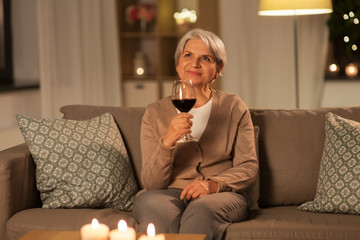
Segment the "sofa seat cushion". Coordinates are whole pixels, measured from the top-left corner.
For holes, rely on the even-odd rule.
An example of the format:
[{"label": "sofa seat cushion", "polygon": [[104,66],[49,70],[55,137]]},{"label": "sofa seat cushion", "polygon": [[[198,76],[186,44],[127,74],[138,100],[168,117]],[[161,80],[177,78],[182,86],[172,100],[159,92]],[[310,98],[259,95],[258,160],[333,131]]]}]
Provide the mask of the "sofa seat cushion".
[{"label": "sofa seat cushion", "polygon": [[226,240],[237,239],[247,240],[252,239],[266,239],[289,240],[296,239],[300,240],[311,239],[335,239],[339,240],[344,239],[360,239],[360,216],[344,214],[320,213],[308,212],[297,210],[297,206],[284,206],[280,207],[274,207],[251,211],[248,221],[231,224],[228,229],[226,235]]},{"label": "sofa seat cushion", "polygon": [[137,229],[137,225],[136,221],[133,217],[131,212],[126,212],[109,208],[105,209],[52,209],[34,208],[21,211],[12,216],[7,223],[6,228],[6,240],[13,240],[17,239],[31,230],[58,230],[79,231],[82,226],[91,222],[92,218],[97,218],[99,222],[108,225],[111,230],[117,228],[118,220],[124,219],[130,227]]}]

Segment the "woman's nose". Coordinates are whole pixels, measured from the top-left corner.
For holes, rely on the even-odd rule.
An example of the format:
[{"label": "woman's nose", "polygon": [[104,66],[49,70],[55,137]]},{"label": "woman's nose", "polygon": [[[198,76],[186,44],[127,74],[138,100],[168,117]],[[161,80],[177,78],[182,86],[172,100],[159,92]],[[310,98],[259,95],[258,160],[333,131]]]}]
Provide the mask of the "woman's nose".
[{"label": "woman's nose", "polygon": [[193,58],[191,62],[191,66],[194,67],[198,67],[199,65],[199,59],[197,58]]}]

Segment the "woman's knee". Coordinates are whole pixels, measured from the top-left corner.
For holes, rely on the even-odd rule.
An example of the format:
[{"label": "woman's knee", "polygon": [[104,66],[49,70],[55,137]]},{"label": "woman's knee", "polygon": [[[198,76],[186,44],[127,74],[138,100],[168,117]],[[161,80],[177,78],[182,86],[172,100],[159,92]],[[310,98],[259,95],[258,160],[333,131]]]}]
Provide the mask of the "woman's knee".
[{"label": "woman's knee", "polygon": [[193,200],[187,207],[182,217],[182,225],[188,225],[188,224],[192,225],[197,223],[200,222],[208,221],[219,217],[218,211],[216,208],[214,203],[210,204],[205,201],[198,201],[199,199],[195,200]]},{"label": "woman's knee", "polygon": [[244,197],[233,193],[219,193],[221,194],[211,195],[205,196],[198,199],[193,200],[188,206],[183,215],[184,222],[191,219],[191,222],[201,221],[206,219],[216,221],[232,222],[241,221],[247,218],[247,214],[248,210],[247,207],[247,203]]},{"label": "woman's knee", "polygon": [[165,190],[149,190],[151,191],[146,191],[142,193],[135,198],[133,210],[134,215],[137,219],[144,215],[160,214],[162,213],[164,209],[171,208],[171,204],[172,206],[175,198],[176,198],[173,193],[169,193]]},{"label": "woman's knee", "polygon": [[139,223],[139,230],[144,232],[147,226],[150,222],[154,223],[156,228],[160,232],[177,232],[179,222],[180,222],[181,213],[184,211],[185,207],[184,203],[179,199],[178,195],[180,195],[176,191],[158,190],[152,190],[143,193],[137,196],[134,203],[133,213],[135,218]]},{"label": "woman's knee", "polygon": [[208,195],[191,201],[184,213],[181,220],[179,232],[182,233],[207,233],[207,239],[221,239],[227,227],[230,223],[245,220],[247,217],[247,202],[242,196],[232,195],[235,193],[223,193],[225,194]]},{"label": "woman's knee", "polygon": [[133,212],[143,212],[144,210],[151,211],[152,211],[153,208],[155,212],[158,207],[159,209],[159,204],[155,204],[158,198],[161,198],[161,195],[155,193],[151,191],[147,191],[143,193],[142,193],[135,198],[134,203]]}]

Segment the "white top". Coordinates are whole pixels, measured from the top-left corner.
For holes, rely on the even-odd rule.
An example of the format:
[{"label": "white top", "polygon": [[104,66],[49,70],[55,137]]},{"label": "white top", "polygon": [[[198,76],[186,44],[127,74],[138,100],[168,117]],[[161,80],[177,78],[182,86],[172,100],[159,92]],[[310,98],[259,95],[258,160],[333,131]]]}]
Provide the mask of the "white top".
[{"label": "white top", "polygon": [[193,121],[192,130],[191,136],[196,139],[200,139],[201,136],[204,131],[209,119],[211,111],[212,103],[212,97],[207,103],[202,106],[197,108],[192,108],[189,112],[195,117],[191,120]]}]

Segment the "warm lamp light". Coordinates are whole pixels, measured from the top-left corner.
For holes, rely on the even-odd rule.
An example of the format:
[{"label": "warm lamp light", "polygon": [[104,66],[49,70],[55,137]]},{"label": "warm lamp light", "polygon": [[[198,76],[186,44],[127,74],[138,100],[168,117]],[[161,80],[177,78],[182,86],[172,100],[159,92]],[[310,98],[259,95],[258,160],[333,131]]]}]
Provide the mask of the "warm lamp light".
[{"label": "warm lamp light", "polygon": [[297,32],[297,16],[303,15],[307,15],[326,14],[332,12],[332,4],[331,0],[260,0],[260,2],[258,14],[262,16],[294,16],[294,38],[295,72],[295,92],[296,108],[300,108],[299,97],[299,85],[298,62],[298,55]]},{"label": "warm lamp light", "polygon": [[173,14],[175,20],[178,27],[178,30],[182,33],[184,33],[191,29],[194,24],[196,23],[197,19],[197,14],[195,10],[189,10],[185,8],[180,12],[175,12],[174,15]]},{"label": "warm lamp light", "polygon": [[339,72],[339,66],[337,64],[333,63],[329,65],[329,71],[332,72]]},{"label": "warm lamp light", "polygon": [[345,69],[345,72],[348,77],[355,77],[358,73],[358,68],[355,64],[351,63],[347,65]]},{"label": "warm lamp light", "polygon": [[340,67],[339,64],[336,63],[336,62],[333,62],[329,63],[327,70],[327,75],[332,76],[336,76],[338,75],[340,71]]},{"label": "warm lamp light", "polygon": [[191,23],[195,23],[197,20],[197,15],[195,10],[192,10],[184,9],[180,12],[175,12],[174,15],[173,15],[176,21],[176,23],[180,25],[188,22]]},{"label": "warm lamp light", "polygon": [[140,51],[136,52],[133,62],[134,68],[134,75],[137,77],[141,77],[145,76],[147,72],[146,63],[145,55]]},{"label": "warm lamp light", "polygon": [[326,14],[332,12],[332,5],[331,0],[261,0],[259,8],[259,15],[268,16],[284,16],[303,15],[307,15]]}]

